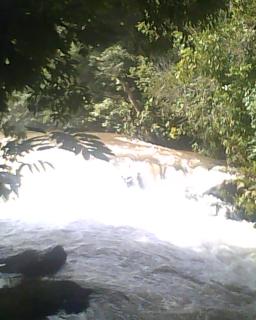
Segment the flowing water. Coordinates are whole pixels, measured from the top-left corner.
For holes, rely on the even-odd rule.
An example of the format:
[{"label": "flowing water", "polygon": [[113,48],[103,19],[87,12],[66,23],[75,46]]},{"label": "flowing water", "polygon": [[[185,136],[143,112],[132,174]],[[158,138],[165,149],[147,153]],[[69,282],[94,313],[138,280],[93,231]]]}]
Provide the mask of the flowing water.
[{"label": "flowing water", "polygon": [[0,257],[20,252],[28,248],[43,249],[56,244],[63,245],[69,255],[65,267],[53,278],[74,280],[83,286],[95,289],[88,311],[82,314],[53,316],[49,319],[85,319],[89,320],[128,319],[140,320],[167,319],[231,320],[256,319],[256,231],[251,223],[226,219],[225,212],[230,209],[211,196],[203,195],[206,190],[232,177],[221,168],[192,154],[173,151],[140,142],[135,142],[116,137],[111,143],[107,141],[114,154],[119,154],[108,162],[97,159],[85,161],[81,154],[75,155],[68,151],[57,149],[30,152],[23,160],[27,163],[32,163],[38,160],[52,164],[54,168],[47,166],[46,170],[29,170],[29,166],[25,166],[22,171],[23,179],[18,199],[11,199],[6,203],[0,203]]}]

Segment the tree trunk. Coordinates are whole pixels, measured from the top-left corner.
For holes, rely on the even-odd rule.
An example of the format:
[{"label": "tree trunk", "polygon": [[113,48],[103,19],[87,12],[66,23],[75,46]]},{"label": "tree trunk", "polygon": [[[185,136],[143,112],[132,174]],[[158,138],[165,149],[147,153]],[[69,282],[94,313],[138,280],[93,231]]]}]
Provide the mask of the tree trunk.
[{"label": "tree trunk", "polygon": [[124,91],[127,96],[128,99],[131,104],[138,115],[143,109],[142,106],[138,100],[135,93],[135,88],[130,86],[128,82],[124,80],[118,79],[122,85]]}]

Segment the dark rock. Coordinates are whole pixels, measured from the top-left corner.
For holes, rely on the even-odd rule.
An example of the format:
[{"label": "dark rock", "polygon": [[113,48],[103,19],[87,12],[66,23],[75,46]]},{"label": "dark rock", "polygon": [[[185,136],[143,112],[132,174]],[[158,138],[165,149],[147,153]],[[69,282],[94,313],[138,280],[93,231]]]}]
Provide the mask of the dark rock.
[{"label": "dark rock", "polygon": [[66,252],[62,246],[59,245],[41,252],[34,250],[27,250],[21,253],[4,259],[0,259],[0,272],[9,273],[19,273],[25,276],[30,277],[36,277],[50,275],[55,273],[65,264],[67,256]]},{"label": "dark rock", "polygon": [[78,313],[86,310],[89,305],[89,297],[93,290],[80,287],[78,284],[70,281],[42,281],[29,279],[31,280],[25,280],[17,286],[12,288],[4,288],[0,289],[0,320],[41,320],[48,316],[57,314],[60,310],[64,310],[67,313]]},{"label": "dark rock", "polygon": [[234,203],[235,196],[238,194],[238,191],[236,182],[231,180],[232,181],[225,181],[219,185],[213,187],[206,191],[204,194],[209,195],[211,195],[225,202],[233,205]]}]

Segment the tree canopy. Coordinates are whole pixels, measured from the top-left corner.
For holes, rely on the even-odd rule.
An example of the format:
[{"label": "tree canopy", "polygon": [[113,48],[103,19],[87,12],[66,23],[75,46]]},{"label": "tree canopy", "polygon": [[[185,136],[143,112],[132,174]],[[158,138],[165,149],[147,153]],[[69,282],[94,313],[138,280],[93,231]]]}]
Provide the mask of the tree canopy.
[{"label": "tree canopy", "polygon": [[[3,0],[0,4],[0,34],[1,38],[0,59],[0,111],[7,109],[6,103],[9,95],[15,90],[28,89],[37,96],[42,95],[49,97],[39,103],[38,99],[31,102],[30,108],[38,109],[42,104],[53,109],[62,109],[59,104],[65,104],[63,98],[56,107],[56,97],[65,96],[72,108],[87,99],[85,88],[78,86],[75,77],[76,61],[72,53],[75,44],[79,52],[85,55],[89,47],[100,48],[121,41],[134,50],[140,50],[149,44],[148,38],[143,37],[143,33],[153,36],[155,40],[162,38],[168,29],[174,25],[180,27],[189,20],[195,21],[206,16],[225,4],[225,1],[210,1],[206,7],[203,1],[175,1],[141,0],[143,1],[113,0],[85,1],[81,0]],[[63,95],[63,90],[68,92]],[[142,32],[138,31],[138,27]]]}]

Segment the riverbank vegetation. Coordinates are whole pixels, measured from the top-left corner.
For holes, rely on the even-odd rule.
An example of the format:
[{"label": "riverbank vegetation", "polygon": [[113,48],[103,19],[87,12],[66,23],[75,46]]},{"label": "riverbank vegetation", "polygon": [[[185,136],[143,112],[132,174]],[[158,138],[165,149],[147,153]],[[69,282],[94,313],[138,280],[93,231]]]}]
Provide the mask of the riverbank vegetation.
[{"label": "riverbank vegetation", "polygon": [[1,124],[6,133],[24,135],[26,127],[36,124],[71,126],[118,132],[171,147],[189,148],[212,157],[226,159],[229,165],[238,168],[239,174],[234,202],[248,220],[256,221],[256,23],[256,0],[207,1],[207,5],[200,1],[148,1],[95,1],[85,5],[82,1],[49,1],[27,1],[25,5],[14,8],[11,3],[1,10],[10,19],[1,19],[6,31],[4,36],[5,44],[1,50]]}]

